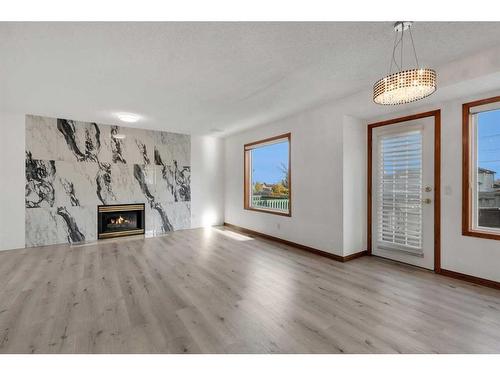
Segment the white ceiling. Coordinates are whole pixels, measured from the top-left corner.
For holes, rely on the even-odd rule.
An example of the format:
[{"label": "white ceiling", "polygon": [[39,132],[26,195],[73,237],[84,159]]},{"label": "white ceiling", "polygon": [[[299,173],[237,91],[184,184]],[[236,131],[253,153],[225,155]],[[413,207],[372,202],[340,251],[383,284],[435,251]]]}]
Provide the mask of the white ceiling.
[{"label": "white ceiling", "polygon": [[[0,111],[29,113],[108,123],[120,123],[114,117],[115,112],[134,112],[143,116],[142,120],[133,126],[198,134],[208,134],[219,128],[227,133],[276,119],[329,99],[339,98],[368,88],[387,71],[394,35],[390,23],[363,22],[297,23],[0,23]],[[435,23],[421,22],[415,24],[413,33],[421,64],[433,67],[467,56],[500,43],[500,23]]]}]

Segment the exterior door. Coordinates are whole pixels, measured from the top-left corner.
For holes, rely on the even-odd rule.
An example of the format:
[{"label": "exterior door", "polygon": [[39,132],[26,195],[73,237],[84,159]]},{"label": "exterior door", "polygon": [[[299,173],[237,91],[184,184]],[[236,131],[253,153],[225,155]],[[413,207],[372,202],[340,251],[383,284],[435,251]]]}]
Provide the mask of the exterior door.
[{"label": "exterior door", "polygon": [[419,119],[373,128],[372,140],[372,254],[429,269],[434,269],[434,140],[434,117],[427,117]]}]

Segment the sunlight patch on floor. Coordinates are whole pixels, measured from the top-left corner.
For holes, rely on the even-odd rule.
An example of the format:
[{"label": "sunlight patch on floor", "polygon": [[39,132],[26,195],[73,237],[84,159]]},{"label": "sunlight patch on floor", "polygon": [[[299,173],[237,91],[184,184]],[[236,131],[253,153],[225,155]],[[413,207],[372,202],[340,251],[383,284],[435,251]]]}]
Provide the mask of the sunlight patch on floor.
[{"label": "sunlight patch on floor", "polygon": [[232,239],[234,239],[238,241],[245,241],[254,240],[254,238],[246,236],[242,234],[237,233],[229,230],[225,230],[216,228],[212,228],[212,230],[216,231],[216,232],[221,234]]}]

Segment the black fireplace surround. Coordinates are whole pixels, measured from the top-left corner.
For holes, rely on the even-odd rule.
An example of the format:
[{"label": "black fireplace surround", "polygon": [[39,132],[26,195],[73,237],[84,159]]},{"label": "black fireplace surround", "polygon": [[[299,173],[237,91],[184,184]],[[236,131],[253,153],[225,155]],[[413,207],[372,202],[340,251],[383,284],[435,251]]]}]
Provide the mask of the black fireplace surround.
[{"label": "black fireplace surround", "polygon": [[138,204],[105,205],[98,206],[97,215],[98,213],[98,239],[112,238],[116,237],[145,234],[145,206],[143,202]]}]

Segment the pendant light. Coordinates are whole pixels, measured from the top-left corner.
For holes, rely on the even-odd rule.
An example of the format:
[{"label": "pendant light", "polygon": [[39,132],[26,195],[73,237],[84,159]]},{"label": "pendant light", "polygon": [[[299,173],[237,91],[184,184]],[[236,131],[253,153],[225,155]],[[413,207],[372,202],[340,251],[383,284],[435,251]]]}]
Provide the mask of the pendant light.
[{"label": "pendant light", "polygon": [[[406,21],[401,21],[394,24],[394,30],[396,34],[393,48],[391,61],[388,75],[375,83],[373,89],[373,99],[375,103],[383,105],[395,105],[408,103],[422,99],[432,94],[436,89],[436,72],[428,68],[420,68],[411,31],[414,22]],[[409,69],[404,69],[403,64],[403,51],[405,34],[409,35],[415,59],[416,67]],[[399,48],[400,59],[399,63],[395,58]],[[393,73],[393,65],[397,71]]]}]

